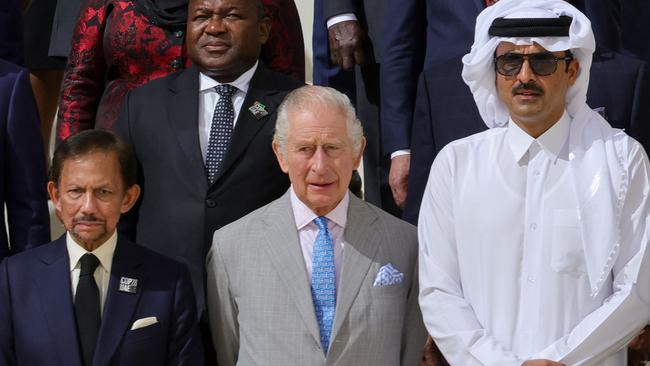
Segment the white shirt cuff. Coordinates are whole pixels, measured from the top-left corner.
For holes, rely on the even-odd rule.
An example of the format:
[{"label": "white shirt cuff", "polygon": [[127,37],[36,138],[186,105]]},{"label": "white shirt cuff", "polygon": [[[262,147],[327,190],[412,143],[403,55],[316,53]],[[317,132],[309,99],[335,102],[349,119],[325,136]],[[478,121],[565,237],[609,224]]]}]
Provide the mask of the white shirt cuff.
[{"label": "white shirt cuff", "polygon": [[403,150],[398,150],[392,153],[391,154],[391,159],[396,158],[394,157],[405,155],[409,155],[411,154],[411,150],[409,149],[401,149]]},{"label": "white shirt cuff", "polygon": [[346,21],[356,21],[358,20],[354,13],[344,13],[342,14],[336,15],[328,19],[326,24],[328,29],[334,25],[341,22]]}]

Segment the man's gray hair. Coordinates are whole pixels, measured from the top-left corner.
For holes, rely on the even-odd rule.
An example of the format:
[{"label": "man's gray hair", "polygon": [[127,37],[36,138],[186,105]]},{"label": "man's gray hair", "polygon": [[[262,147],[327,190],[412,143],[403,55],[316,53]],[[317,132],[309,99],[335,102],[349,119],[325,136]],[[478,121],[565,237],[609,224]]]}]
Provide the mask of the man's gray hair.
[{"label": "man's gray hair", "polygon": [[307,85],[297,89],[288,94],[279,107],[275,131],[273,139],[279,146],[282,153],[286,152],[289,129],[289,113],[312,110],[316,107],[320,107],[325,106],[331,109],[339,109],[342,113],[345,119],[348,136],[353,144],[353,150],[355,154],[359,153],[361,146],[361,142],[363,135],[363,130],[354,108],[346,95],[330,87],[316,86]]}]

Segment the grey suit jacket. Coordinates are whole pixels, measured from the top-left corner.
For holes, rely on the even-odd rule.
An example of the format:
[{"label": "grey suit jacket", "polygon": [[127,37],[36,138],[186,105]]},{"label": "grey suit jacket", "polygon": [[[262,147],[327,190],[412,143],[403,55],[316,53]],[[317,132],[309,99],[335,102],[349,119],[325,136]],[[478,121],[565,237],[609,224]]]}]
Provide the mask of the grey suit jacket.
[{"label": "grey suit jacket", "polygon": [[[426,336],[417,302],[417,235],[414,227],[351,195],[344,237],[345,245],[340,283],[337,293],[336,313],[327,356],[322,349],[310,289],[310,281],[305,267],[291,206],[289,192],[284,196],[216,232],[207,261],[207,294],[212,335],[220,366],[241,365],[355,365],[418,365]],[[406,276],[402,284],[393,286],[373,287],[373,283],[380,268],[389,262]]]}]

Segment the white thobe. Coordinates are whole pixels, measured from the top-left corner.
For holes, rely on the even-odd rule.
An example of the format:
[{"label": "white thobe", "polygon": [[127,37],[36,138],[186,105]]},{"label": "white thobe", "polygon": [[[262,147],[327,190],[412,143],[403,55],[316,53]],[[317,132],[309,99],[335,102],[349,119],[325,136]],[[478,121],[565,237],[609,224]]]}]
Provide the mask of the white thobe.
[{"label": "white thobe", "polygon": [[595,297],[591,297],[582,241],[577,201],[571,180],[568,140],[571,120],[566,113],[557,123],[536,140],[532,138],[511,121],[506,128],[495,128],[452,143],[443,149],[433,164],[421,208],[419,222],[420,257],[419,261],[420,303],[426,327],[451,365],[520,365],[527,359],[547,358],[573,365],[625,365],[625,345],[648,320],[648,301],[650,290],[648,267],[645,263],[637,276],[629,276],[630,268],[638,268],[646,257],[649,181],[648,159],[639,144],[630,139],[627,171],[631,178],[624,207],[621,252],[603,288]]}]

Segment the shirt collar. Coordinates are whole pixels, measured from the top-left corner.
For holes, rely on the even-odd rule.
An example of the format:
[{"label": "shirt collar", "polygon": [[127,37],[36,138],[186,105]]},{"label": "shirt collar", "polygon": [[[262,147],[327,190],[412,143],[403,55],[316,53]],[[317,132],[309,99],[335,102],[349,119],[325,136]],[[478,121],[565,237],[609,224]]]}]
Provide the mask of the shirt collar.
[{"label": "shirt collar", "polygon": [[520,161],[529,149],[532,143],[536,141],[540,147],[552,161],[557,161],[568,138],[571,119],[565,110],[563,115],[555,124],[536,139],[524,131],[510,118],[508,125],[507,139],[516,160]]},{"label": "shirt collar", "polygon": [[[236,87],[240,92],[247,93],[251,80],[258,66],[258,60],[250,69],[240,75],[237,79],[229,83],[225,83]],[[202,92],[210,90],[219,85],[224,84],[201,72],[199,74],[199,91]]]},{"label": "shirt collar", "polygon": [[[112,262],[117,241],[117,231],[116,229],[109,239],[93,251],[91,253],[93,254],[98,258],[101,265],[106,271],[110,273],[112,265]],[[66,244],[70,261],[70,271],[76,268],[81,257],[88,252],[88,251],[75,242],[68,231],[66,235]]]},{"label": "shirt collar", "polygon": [[[302,229],[313,221],[317,216],[314,212],[301,201],[296,195],[292,184],[290,191],[291,203],[294,215],[295,223],[298,231]],[[324,216],[329,220],[341,227],[345,228],[349,203],[349,191],[346,192],[343,198],[335,208]]]}]

